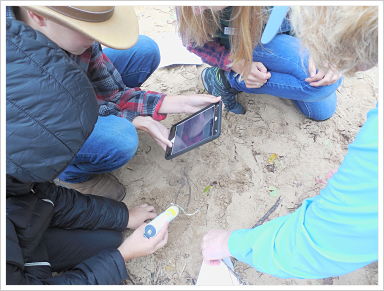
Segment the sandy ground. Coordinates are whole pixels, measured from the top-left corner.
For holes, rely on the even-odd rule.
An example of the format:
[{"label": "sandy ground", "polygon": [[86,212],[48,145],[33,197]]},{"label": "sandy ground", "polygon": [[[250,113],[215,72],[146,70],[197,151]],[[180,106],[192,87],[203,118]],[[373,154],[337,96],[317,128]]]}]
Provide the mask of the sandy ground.
[{"label": "sandy ground", "polygon": [[[223,117],[222,133],[219,139],[170,161],[165,160],[163,150],[146,134],[140,133],[140,146],[136,156],[125,166],[113,173],[125,184],[129,194],[125,200],[128,206],[134,206],[145,201],[155,206],[158,211],[164,210],[172,203],[176,203],[189,212],[200,211],[193,216],[179,215],[169,227],[169,242],[164,248],[149,256],[132,260],[127,265],[131,279],[126,284],[150,284],[191,285],[195,283],[202,261],[200,243],[203,236],[209,229],[216,228],[232,229],[253,227],[278,200],[277,207],[266,220],[290,213],[298,207],[304,199],[318,194],[320,189],[324,187],[327,174],[338,167],[355,135],[365,120],[367,111],[374,107],[378,96],[378,69],[373,69],[346,80],[338,91],[338,108],[336,114],[329,120],[322,122],[314,122],[303,117],[291,102],[267,95],[256,95],[240,94],[239,99],[248,112],[241,116],[226,113]],[[378,284],[377,263],[343,276],[318,280],[297,280],[276,278],[259,272],[245,264],[235,261],[235,270],[244,282],[254,285],[332,285]],[[144,85],[143,88],[170,94],[188,94],[203,93],[198,77],[204,66],[177,66],[157,70]],[[140,33],[153,36],[160,31],[175,31],[175,16],[171,6],[148,6],[135,9],[140,22]],[[163,123],[168,126],[182,119],[183,115],[171,115]]]}]

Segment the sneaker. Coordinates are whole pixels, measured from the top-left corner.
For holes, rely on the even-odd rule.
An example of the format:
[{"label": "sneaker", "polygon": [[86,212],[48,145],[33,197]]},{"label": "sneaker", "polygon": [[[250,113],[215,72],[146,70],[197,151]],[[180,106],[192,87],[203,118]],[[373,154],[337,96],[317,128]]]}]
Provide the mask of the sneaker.
[{"label": "sneaker", "polygon": [[73,183],[65,182],[59,179],[56,179],[55,182],[57,185],[65,187],[65,188],[77,190],[79,192],[85,194],[91,194],[106,197],[114,200],[121,201],[123,200],[126,194],[125,187],[120,183],[116,177],[109,173],[102,174],[96,175],[89,180],[81,183]]},{"label": "sneaker", "polygon": [[204,69],[201,74],[202,83],[206,91],[210,94],[216,96],[221,96],[226,109],[231,112],[238,114],[245,114],[245,110],[243,106],[236,100],[236,96],[238,91],[232,88],[227,80],[223,70],[222,70],[217,67],[210,67]]}]

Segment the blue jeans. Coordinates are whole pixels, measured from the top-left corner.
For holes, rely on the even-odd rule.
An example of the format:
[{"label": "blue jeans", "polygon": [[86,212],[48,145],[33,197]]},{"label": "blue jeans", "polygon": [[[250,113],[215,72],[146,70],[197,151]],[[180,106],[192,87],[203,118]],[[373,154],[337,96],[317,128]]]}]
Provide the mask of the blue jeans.
[{"label": "blue jeans", "polygon": [[[59,179],[66,182],[75,183],[84,182],[90,179],[93,175],[112,171],[122,166],[130,160],[136,153],[138,146],[138,137],[136,129],[131,122],[123,118],[112,115],[108,116],[99,116],[94,128],[92,132],[68,167],[59,175]],[[104,49],[103,51],[113,63],[121,75],[124,83],[129,87],[138,87],[155,71],[159,64],[160,60],[160,55],[158,46],[153,40],[148,37],[140,35],[136,44],[132,47],[126,50],[117,50],[109,48]]]},{"label": "blue jeans", "polygon": [[279,34],[269,43],[262,46],[260,45],[255,48],[253,54],[253,60],[263,63],[271,74],[271,78],[260,88],[247,88],[244,81],[239,81],[236,73],[232,71],[226,74],[231,87],[239,91],[254,94],[267,94],[287,99],[291,99],[303,114],[309,118],[316,120],[324,120],[330,118],[334,113],[336,109],[337,100],[335,92],[342,82],[342,78],[333,84],[327,86],[317,87],[310,86],[305,80],[309,75],[308,70],[308,52],[304,50],[297,38],[286,34]]}]

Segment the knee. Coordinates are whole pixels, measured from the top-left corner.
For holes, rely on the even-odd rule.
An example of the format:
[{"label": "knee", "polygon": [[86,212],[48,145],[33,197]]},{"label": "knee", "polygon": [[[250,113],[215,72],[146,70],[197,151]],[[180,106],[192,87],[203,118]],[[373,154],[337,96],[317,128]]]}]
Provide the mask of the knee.
[{"label": "knee", "polygon": [[318,102],[309,102],[299,101],[295,100],[294,103],[298,108],[306,117],[315,121],[323,121],[328,119],[332,117],[336,110],[337,104],[337,97],[335,92],[323,100]]},{"label": "knee", "polygon": [[125,50],[121,50],[109,48],[104,48],[103,51],[108,57],[112,62],[118,70],[121,75],[125,75],[131,73],[126,69],[131,68],[130,62],[136,59],[135,71],[136,69],[147,71],[151,74],[158,66],[160,62],[160,53],[159,48],[156,42],[147,36],[143,35],[139,35],[137,42],[132,47]]},{"label": "knee", "polygon": [[112,115],[104,117],[99,117],[99,119],[93,134],[91,143],[93,144],[92,151],[96,151],[100,153],[97,156],[97,160],[93,161],[95,164],[104,165],[109,169],[115,169],[120,167],[132,159],[136,152],[138,147],[138,135],[136,129],[132,123],[123,118]]},{"label": "knee", "polygon": [[113,138],[114,147],[112,155],[115,163],[125,164],[126,163],[133,158],[137,150],[139,142],[138,135],[136,129],[131,122],[129,122],[125,125],[124,129],[119,132],[118,137]]},{"label": "knee", "polygon": [[327,98],[336,92],[337,88],[341,85],[343,79],[342,78],[340,79],[334,83],[326,86],[316,87],[309,85],[306,81],[303,85],[304,91],[304,95],[302,101],[313,102],[321,101]]},{"label": "knee", "polygon": [[139,35],[138,40],[135,46],[139,48],[141,56],[142,61],[146,62],[151,68],[152,72],[157,68],[160,62],[160,53],[159,48],[157,44],[154,40],[147,36],[143,35]]},{"label": "knee", "polygon": [[336,106],[333,110],[321,111],[317,111],[311,112],[313,113],[308,116],[305,116],[308,118],[315,121],[324,121],[332,117],[335,112],[336,108]]}]

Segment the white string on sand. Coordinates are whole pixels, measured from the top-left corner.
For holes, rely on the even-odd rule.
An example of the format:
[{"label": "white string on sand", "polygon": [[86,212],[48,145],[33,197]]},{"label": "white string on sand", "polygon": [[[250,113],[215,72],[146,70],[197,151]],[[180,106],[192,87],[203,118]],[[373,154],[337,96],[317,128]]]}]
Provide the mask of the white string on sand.
[{"label": "white string on sand", "polygon": [[173,203],[170,204],[178,207],[179,207],[186,216],[192,216],[196,214],[201,210],[199,209],[198,209],[192,213],[187,213],[180,205]]}]

